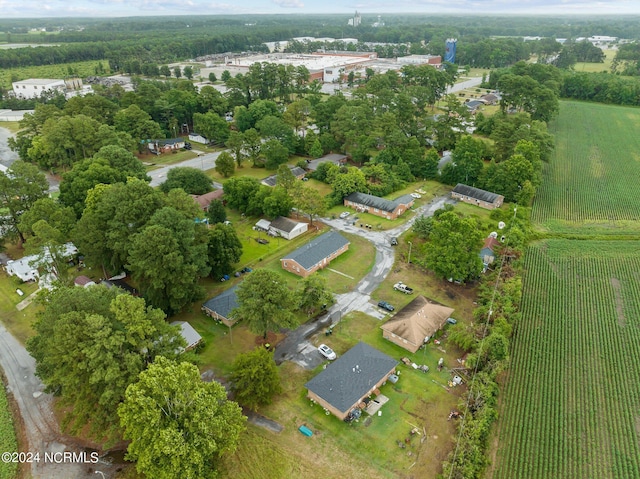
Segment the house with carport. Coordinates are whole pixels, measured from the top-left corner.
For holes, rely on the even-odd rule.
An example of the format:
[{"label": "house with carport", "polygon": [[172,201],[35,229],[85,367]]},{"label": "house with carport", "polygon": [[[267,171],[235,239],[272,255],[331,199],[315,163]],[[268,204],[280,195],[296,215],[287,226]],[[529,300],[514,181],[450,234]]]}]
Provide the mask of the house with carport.
[{"label": "house with carport", "polygon": [[330,364],[316,376],[305,384],[308,391],[307,397],[321,406],[327,411],[343,421],[355,408],[364,409],[369,396],[379,394],[379,389],[395,371],[398,363],[395,359],[362,342],[360,342]]},{"label": "house with carport", "polygon": [[454,309],[431,302],[423,296],[418,296],[388,321],[381,326],[384,338],[413,353],[414,353],[445,324],[452,314]]},{"label": "house with carport", "polygon": [[349,240],[336,231],[329,231],[310,241],[280,260],[282,268],[299,276],[306,277],[318,270],[327,267],[331,261],[348,250],[350,244]]}]

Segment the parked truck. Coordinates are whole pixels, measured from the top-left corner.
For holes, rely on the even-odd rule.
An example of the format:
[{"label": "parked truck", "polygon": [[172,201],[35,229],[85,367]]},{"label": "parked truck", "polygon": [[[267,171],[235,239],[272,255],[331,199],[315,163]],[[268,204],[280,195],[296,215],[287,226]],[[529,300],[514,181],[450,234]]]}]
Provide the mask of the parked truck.
[{"label": "parked truck", "polygon": [[401,282],[397,282],[399,283],[394,284],[394,290],[402,292],[406,294],[411,294],[413,293],[413,289],[409,287],[405,284]]}]

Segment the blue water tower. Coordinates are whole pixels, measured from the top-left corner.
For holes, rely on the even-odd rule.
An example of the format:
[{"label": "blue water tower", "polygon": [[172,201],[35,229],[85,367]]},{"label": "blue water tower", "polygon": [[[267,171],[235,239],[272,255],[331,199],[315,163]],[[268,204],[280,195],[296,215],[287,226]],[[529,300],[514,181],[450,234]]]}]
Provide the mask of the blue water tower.
[{"label": "blue water tower", "polygon": [[444,61],[451,63],[455,63],[455,62],[457,39],[450,38],[446,40],[446,44]]}]

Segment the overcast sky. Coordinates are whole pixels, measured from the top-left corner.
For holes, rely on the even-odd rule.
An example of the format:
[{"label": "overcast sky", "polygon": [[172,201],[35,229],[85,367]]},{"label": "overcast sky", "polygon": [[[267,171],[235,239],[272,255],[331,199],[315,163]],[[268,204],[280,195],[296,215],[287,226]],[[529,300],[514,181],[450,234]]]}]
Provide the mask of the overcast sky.
[{"label": "overcast sky", "polygon": [[366,16],[375,13],[401,13],[414,12],[427,14],[432,13],[471,13],[486,14],[493,13],[516,14],[640,14],[640,0],[430,0],[226,0],[26,0],[0,0],[0,16],[4,18],[45,17],[60,17],[79,16],[88,17],[174,15],[201,15],[259,13],[279,14],[330,13],[352,14],[356,9]]}]

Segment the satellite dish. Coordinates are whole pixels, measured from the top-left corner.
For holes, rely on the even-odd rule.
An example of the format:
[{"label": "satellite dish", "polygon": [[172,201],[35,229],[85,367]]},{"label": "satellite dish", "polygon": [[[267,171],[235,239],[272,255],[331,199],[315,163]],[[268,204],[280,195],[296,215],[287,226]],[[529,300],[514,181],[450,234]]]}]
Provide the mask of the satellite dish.
[{"label": "satellite dish", "polygon": [[506,225],[503,221],[500,221],[498,224],[498,228],[502,230]]},{"label": "satellite dish", "polygon": [[504,235],[502,236],[500,241],[503,242],[504,242],[506,238]]},{"label": "satellite dish", "polygon": [[494,231],[495,232],[491,232],[489,236],[490,237],[496,239],[498,234],[498,233]]}]

